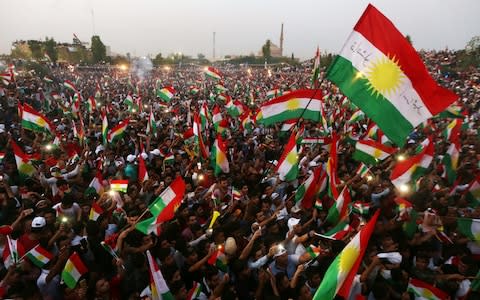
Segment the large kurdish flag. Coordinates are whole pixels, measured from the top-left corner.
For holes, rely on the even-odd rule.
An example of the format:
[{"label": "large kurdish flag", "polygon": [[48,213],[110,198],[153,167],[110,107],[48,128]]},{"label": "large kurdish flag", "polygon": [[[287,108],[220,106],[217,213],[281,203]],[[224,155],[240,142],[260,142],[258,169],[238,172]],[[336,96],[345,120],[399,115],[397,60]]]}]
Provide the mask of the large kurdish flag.
[{"label": "large kurdish flag", "polygon": [[151,300],[174,300],[175,298],[171,293],[160,269],[154,258],[152,256],[149,250],[146,251],[149,270],[150,280]]},{"label": "large kurdish flag", "polygon": [[257,117],[257,123],[268,125],[294,119],[302,118],[317,122],[321,120],[322,96],[322,92],[319,90],[297,90],[288,94],[269,101],[265,103],[260,107],[260,111]]},{"label": "large kurdish flag", "polygon": [[322,281],[313,298],[315,300],[333,300],[337,294],[346,299],[350,293],[352,283],[361,262],[377,220],[380,211],[377,211],[372,218],[355,236],[345,247],[330,265]]},{"label": "large kurdish flag", "polygon": [[127,120],[122,121],[108,132],[108,142],[111,143],[116,142],[116,141],[121,139],[122,138],[125,131],[129,124],[129,119],[125,119]]},{"label": "large kurdish flag", "polygon": [[373,6],[369,5],[363,14],[337,57],[327,71],[327,78],[336,84],[348,98],[371,118],[382,129],[386,136],[399,146],[403,146],[407,137],[416,126],[442,111],[456,100],[457,96],[451,92],[437,85],[430,75],[413,47],[386,17]]},{"label": "large kurdish flag", "polygon": [[229,164],[226,152],[226,145],[220,134],[217,134],[217,137],[215,141],[214,146],[211,153],[211,160],[214,170],[214,175],[217,176],[221,174],[222,172],[225,173],[229,173]]}]

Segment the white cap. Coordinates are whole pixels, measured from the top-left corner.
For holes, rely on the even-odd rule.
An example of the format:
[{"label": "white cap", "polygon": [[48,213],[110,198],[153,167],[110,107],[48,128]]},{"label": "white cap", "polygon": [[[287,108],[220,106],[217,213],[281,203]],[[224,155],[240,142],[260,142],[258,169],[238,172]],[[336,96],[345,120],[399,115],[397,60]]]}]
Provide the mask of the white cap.
[{"label": "white cap", "polygon": [[98,153],[105,150],[106,149],[102,146],[104,145],[100,145],[96,147],[95,154],[98,155]]},{"label": "white cap", "polygon": [[377,254],[378,257],[387,259],[390,263],[395,264],[400,264],[402,261],[402,255],[398,252],[389,252],[387,253],[381,253]]},{"label": "white cap", "polygon": [[300,221],[300,219],[296,218],[290,218],[288,221],[287,226],[288,224],[289,231],[291,231],[295,225],[297,225]]},{"label": "white cap", "polygon": [[150,152],[152,154],[156,156],[160,156],[160,150],[158,149],[154,149],[154,150]]},{"label": "white cap", "polygon": [[146,160],[148,158],[148,154],[144,152],[143,152],[140,154],[143,160]]},{"label": "white cap", "polygon": [[277,245],[275,248],[275,250],[274,257],[276,258],[286,253],[287,252],[285,248],[281,245]]},{"label": "white cap", "polygon": [[32,220],[31,227],[34,228],[42,228],[46,226],[46,221],[44,217],[36,217]]},{"label": "white cap", "polygon": [[126,160],[129,162],[133,162],[135,159],[135,155],[130,154],[130,155],[127,156]]}]

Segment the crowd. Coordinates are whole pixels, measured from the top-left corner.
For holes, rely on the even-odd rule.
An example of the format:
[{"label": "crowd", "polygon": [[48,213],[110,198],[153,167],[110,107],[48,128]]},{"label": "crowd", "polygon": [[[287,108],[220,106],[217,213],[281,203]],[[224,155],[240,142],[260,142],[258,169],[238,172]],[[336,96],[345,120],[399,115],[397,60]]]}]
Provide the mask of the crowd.
[{"label": "crowd", "polygon": [[[356,148],[352,141],[364,138],[370,125],[368,118],[348,123],[355,110],[336,87],[321,76],[319,87],[323,95],[328,132],[323,124],[300,119],[295,121],[304,138],[328,137],[334,132],[340,136],[337,152],[338,189],[348,187],[353,204],[344,223],[348,229],[332,238],[330,234],[338,224],[325,220],[334,200],[327,191],[317,191],[310,203],[296,203],[298,188],[317,167],[325,169],[333,146],[321,143],[302,144],[299,160],[299,175],[295,180],[283,182],[275,171],[289,134],[282,123],[267,127],[253,122],[247,128],[239,115],[231,115],[225,104],[225,95],[241,102],[242,109],[255,119],[255,111],[267,98],[267,92],[276,90],[278,94],[310,87],[311,67],[280,66],[268,69],[221,65],[222,79],[205,79],[203,68],[196,66],[161,68],[140,75],[119,69],[97,69],[50,66],[48,75],[44,76],[11,67],[15,79],[4,83],[0,91],[0,251],[3,255],[0,273],[0,297],[7,299],[146,299],[162,291],[154,291],[150,285],[151,257],[164,277],[167,291],[176,299],[312,299],[332,261],[378,209],[379,217],[353,284],[349,299],[413,299],[418,296],[409,286],[413,279],[437,288],[453,299],[480,299],[477,283],[480,263],[480,244],[457,228],[459,218],[480,219],[479,198],[473,199],[467,195],[479,174],[480,162],[480,71],[474,68],[463,72],[442,72],[442,65],[456,59],[453,51],[421,53],[435,81],[460,95],[456,105],[462,112],[461,150],[454,184],[443,175],[442,158],[449,145],[441,133],[453,119],[446,117],[437,117],[413,131],[401,153],[408,158],[428,135],[436,142],[434,158],[426,173],[406,191],[398,191],[390,180],[390,172],[397,162],[396,154],[369,168],[369,176],[355,173],[361,163],[351,157]],[[202,158],[192,137],[193,115],[204,107],[211,113],[216,105],[227,125],[222,133],[227,144],[228,173],[217,172],[208,159]],[[147,235],[138,229],[138,224],[152,216],[149,207],[178,177],[186,183],[183,197],[172,218],[164,221]],[[55,135],[23,129],[18,104],[26,104],[45,115],[53,124]],[[107,117],[109,130],[128,118],[128,127],[119,139],[104,143],[102,129],[102,113]],[[207,122],[202,133],[206,147],[213,145],[218,129],[206,113]],[[75,256],[85,268],[71,285],[67,277]],[[46,251],[47,263],[40,264],[26,254],[33,249]],[[157,90],[170,85],[176,90],[170,102],[159,98]],[[111,191],[111,180],[128,180],[127,191]],[[35,170],[27,177],[20,167],[26,158]],[[25,158],[15,157],[12,143],[19,146]],[[75,84],[77,94],[63,85],[65,79]],[[140,173],[140,161],[145,164],[149,179]],[[152,129],[150,111],[154,116],[156,131]],[[412,205],[403,210],[400,203]],[[92,218],[92,210],[100,213]],[[134,104],[125,101],[130,96]]]}]

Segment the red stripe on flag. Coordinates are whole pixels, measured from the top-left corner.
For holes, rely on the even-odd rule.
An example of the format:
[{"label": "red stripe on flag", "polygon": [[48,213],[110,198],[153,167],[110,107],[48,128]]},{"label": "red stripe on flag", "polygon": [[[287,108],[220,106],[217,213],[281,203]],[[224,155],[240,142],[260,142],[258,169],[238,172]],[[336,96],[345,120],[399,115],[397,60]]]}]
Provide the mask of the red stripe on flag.
[{"label": "red stripe on flag", "polygon": [[403,35],[398,30],[391,21],[373,6],[370,3],[354,28],[354,30],[360,33],[374,45],[378,49],[391,58],[394,56],[402,70],[411,81],[412,85],[419,95],[429,111],[434,115],[441,112],[458,98],[454,93],[441,87],[432,79],[418,54]]}]

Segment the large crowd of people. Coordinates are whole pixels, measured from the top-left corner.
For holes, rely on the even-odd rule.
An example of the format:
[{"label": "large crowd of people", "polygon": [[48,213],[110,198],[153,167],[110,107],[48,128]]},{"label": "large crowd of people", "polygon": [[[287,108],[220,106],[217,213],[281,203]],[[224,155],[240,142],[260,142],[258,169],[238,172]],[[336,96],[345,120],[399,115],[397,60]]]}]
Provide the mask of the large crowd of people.
[{"label": "large crowd of people", "polygon": [[[461,72],[443,72],[442,67],[456,59],[453,51],[423,52],[422,57],[435,80],[460,96],[455,104],[462,112],[461,150],[454,184],[445,177],[441,159],[448,147],[448,141],[441,133],[453,119],[438,116],[413,131],[401,153],[408,159],[427,136],[431,136],[435,142],[434,158],[426,173],[406,191],[399,191],[390,181],[390,174],[397,161],[396,154],[369,168],[370,176],[355,173],[361,163],[351,157],[356,148],[352,140],[365,138],[371,121],[367,118],[350,122],[355,109],[334,85],[320,75],[319,85],[323,98],[327,125],[302,119],[294,120],[305,138],[329,137],[334,131],[340,138],[337,151],[338,189],[348,187],[354,204],[344,221],[349,229],[339,238],[324,237],[337,225],[327,221],[328,211],[335,201],[328,192],[316,194],[308,207],[295,201],[298,188],[316,168],[326,168],[332,146],[321,142],[302,144],[299,160],[299,175],[294,181],[281,181],[275,170],[289,136],[288,127],[281,123],[268,127],[255,123],[255,112],[265,101],[270,90],[278,94],[311,87],[312,66],[287,66],[257,67],[225,65],[218,67],[222,74],[221,80],[205,78],[203,66],[162,67],[140,74],[117,68],[84,68],[51,64],[45,77],[18,67],[10,67],[15,79],[4,83],[0,91],[0,251],[3,255],[0,273],[0,292],[3,299],[146,299],[152,298],[149,256],[156,262],[173,299],[312,299],[332,261],[378,209],[380,214],[353,283],[350,299],[415,299],[415,294],[408,286],[412,279],[434,286],[453,299],[480,299],[477,283],[480,266],[480,244],[457,228],[459,218],[480,219],[479,198],[467,195],[480,172],[480,72],[477,67]],[[208,159],[202,158],[192,137],[193,115],[205,106],[211,115],[214,106],[219,108],[226,125],[222,134],[227,145],[228,173],[217,172]],[[172,218],[161,223],[149,235],[139,231],[137,224],[152,216],[148,208],[178,176],[185,182],[185,193]],[[22,127],[19,104],[29,106],[46,116],[54,128],[54,135]],[[128,118],[128,127],[120,138],[105,144],[102,129],[102,114],[106,115],[109,130]],[[62,274],[75,253],[86,269],[72,287]],[[253,121],[248,129],[237,115],[230,115],[224,96],[240,102]],[[207,148],[213,145],[218,130],[208,115],[202,135]],[[43,266],[27,255],[33,249],[41,249],[52,255]],[[176,89],[170,102],[158,97],[157,91],[166,86]],[[111,180],[128,180],[127,191],[111,191]],[[27,162],[35,169],[26,177],[19,166]],[[139,173],[139,160],[145,163],[148,179]],[[13,141],[22,150],[24,158],[14,156]],[[412,205],[407,211],[400,207],[399,197]],[[64,86],[65,79],[73,83],[78,93]],[[154,116],[156,131],[150,127],[150,111]],[[91,182],[100,177],[100,190]],[[211,258],[221,255],[221,264]],[[311,249],[321,249],[314,256]],[[92,211],[100,211],[92,218]]]}]

